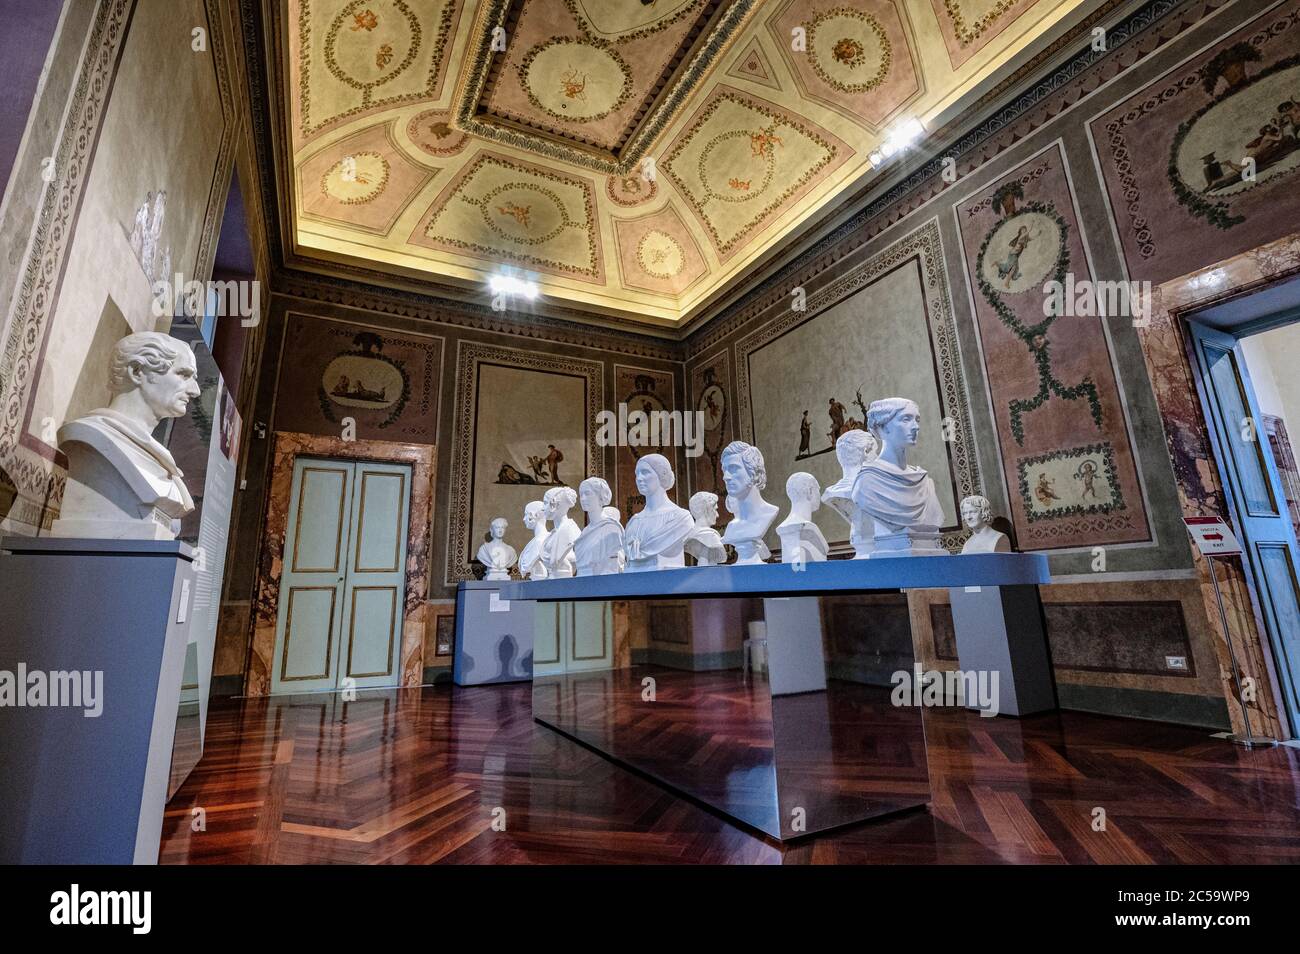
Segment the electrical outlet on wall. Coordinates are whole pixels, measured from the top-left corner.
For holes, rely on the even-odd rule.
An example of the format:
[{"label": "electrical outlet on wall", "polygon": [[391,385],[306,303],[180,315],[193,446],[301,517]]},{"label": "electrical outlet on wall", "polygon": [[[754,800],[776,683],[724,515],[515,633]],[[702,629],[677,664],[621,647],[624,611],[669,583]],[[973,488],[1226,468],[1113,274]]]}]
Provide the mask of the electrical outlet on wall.
[{"label": "electrical outlet on wall", "polygon": [[1165,656],[1167,669],[1186,671],[1188,668],[1186,656]]}]

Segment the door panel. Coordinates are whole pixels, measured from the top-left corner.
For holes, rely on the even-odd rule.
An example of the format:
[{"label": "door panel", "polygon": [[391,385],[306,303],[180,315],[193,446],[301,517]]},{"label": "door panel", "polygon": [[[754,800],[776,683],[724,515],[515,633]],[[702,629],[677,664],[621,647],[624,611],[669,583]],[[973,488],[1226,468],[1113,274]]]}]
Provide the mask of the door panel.
[{"label": "door panel", "polygon": [[404,617],[406,551],[411,469],[407,465],[309,459],[295,461],[285,552],[289,554],[281,581],[272,693],[285,693],[335,689],[347,678],[358,688],[400,685],[400,644]]},{"label": "door panel", "polygon": [[563,628],[561,620],[563,603],[535,603],[534,625],[533,676],[562,673],[564,669],[562,656],[561,635]]},{"label": "door panel", "polygon": [[340,610],[346,573],[344,558],[348,550],[348,516],[353,479],[353,465],[347,462],[301,459],[295,461],[290,504],[291,521],[286,534],[286,552],[290,555],[282,573],[276,632],[276,664],[271,687],[273,693],[299,692],[333,688],[336,683]]},{"label": "door panel", "polygon": [[1283,702],[1294,734],[1300,723],[1300,585],[1295,574],[1299,549],[1290,516],[1278,505],[1285,497],[1275,463],[1265,444],[1267,437],[1242,350],[1236,337],[1194,322],[1188,323],[1202,385],[1202,400],[1223,479],[1231,523],[1243,540],[1243,563],[1276,664]]},{"label": "door panel", "polygon": [[356,462],[352,508],[352,545],[343,604],[345,616],[342,630],[345,661],[339,677],[353,679],[358,688],[399,685],[400,681],[400,650],[404,600],[409,475],[409,466],[363,461]]}]

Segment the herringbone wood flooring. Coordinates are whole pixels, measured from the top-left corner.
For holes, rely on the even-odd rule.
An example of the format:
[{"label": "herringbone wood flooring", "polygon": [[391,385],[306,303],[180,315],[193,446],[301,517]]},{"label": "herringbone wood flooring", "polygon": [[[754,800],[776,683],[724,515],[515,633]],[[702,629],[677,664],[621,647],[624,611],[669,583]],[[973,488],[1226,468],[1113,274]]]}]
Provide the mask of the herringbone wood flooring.
[{"label": "herringbone wood flooring", "polygon": [[[528,684],[464,689],[444,687],[363,693],[350,704],[333,695],[212,702],[206,754],[168,807],[160,859],[165,863],[1074,863],[1300,863],[1300,751],[1288,748],[1246,752],[1195,729],[1067,712],[1024,719],[984,719],[959,709],[926,712],[926,745],[934,800],[929,808],[781,846],[744,830],[532,721]],[[1097,808],[1105,811],[1105,831],[1093,830]],[[199,807],[207,830],[195,831]]]}]

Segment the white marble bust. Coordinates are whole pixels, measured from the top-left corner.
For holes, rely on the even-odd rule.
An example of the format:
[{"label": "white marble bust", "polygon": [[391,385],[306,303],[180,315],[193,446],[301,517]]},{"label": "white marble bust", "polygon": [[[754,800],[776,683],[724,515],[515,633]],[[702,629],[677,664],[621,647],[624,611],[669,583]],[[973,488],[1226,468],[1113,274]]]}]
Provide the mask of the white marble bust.
[{"label": "white marble bust", "polygon": [[826,560],[829,546],[820,528],[813,522],[812,515],[821,505],[820,488],[814,475],[804,472],[796,472],[789,477],[786,484],[786,492],[791,504],[790,514],[777,526],[776,532],[781,542],[782,563],[796,563],[819,562]]},{"label": "white marble bust", "polygon": [[727,558],[726,551],[721,536],[715,528],[718,518],[718,498],[716,494],[706,491],[699,491],[689,499],[689,510],[695,525],[688,535],[684,545],[685,552],[693,557],[697,566],[713,566],[725,563]]},{"label": "white marble bust", "polygon": [[544,495],[544,516],[551,524],[553,529],[543,545],[541,558],[546,567],[549,579],[571,577],[575,574],[575,559],[571,547],[581,531],[577,524],[568,514],[577,501],[577,493],[566,485],[548,489]]},{"label": "white marble bust", "polygon": [[541,501],[532,501],[525,506],[523,520],[525,527],[533,531],[533,536],[526,545],[519,559],[519,570],[522,577],[535,580],[547,578],[547,569],[541,558],[542,548],[549,535],[545,513],[545,504]]},{"label": "white marble bust", "polygon": [[580,482],[578,493],[579,505],[587,516],[587,525],[575,540],[573,546],[577,576],[588,576],[618,573],[621,568],[622,530],[617,509],[608,506],[613,496],[608,484],[603,478],[591,477]]},{"label": "white marble bust", "polygon": [[916,445],[920,429],[920,410],[914,402],[899,397],[872,402],[868,409],[867,425],[882,446],[877,458],[863,466],[856,479],[852,494],[853,500],[874,525],[875,556],[940,554],[939,531],[944,519],[933,481],[924,469],[906,462],[907,448]]},{"label": "white marble bust", "polygon": [[780,508],[762,499],[761,491],[766,487],[765,461],[759,449],[744,442],[734,441],[723,450],[721,457],[724,485],[728,491],[727,508],[735,517],[727,524],[722,537],[723,543],[733,546],[737,552],[736,565],[763,563],[771,553],[763,540]]},{"label": "white marble bust", "polygon": [[694,526],[690,513],[672,502],[668,495],[675,483],[675,477],[667,457],[652,452],[641,457],[635,468],[636,487],[646,500],[644,508],[629,519],[623,534],[624,547],[627,557],[626,572],[684,567],[684,543]]},{"label": "white marble bust", "polygon": [[110,404],[64,425],[58,432],[59,449],[68,457],[68,478],[59,518],[52,525],[50,536],[168,540],[174,539],[173,522],[194,510],[194,503],[171,453],[150,435],[162,419],[185,416],[189,402],[200,395],[194,354],[186,343],[159,332],[141,332],[124,337],[113,346],[109,359]]},{"label": "white marble bust", "polygon": [[836,442],[835,451],[842,470],[842,476],[838,481],[826,488],[822,495],[822,501],[843,518],[850,526],[850,544],[854,547],[854,559],[866,558],[874,549],[874,529],[869,518],[865,517],[852,498],[852,489],[858,475],[864,465],[877,458],[879,446],[876,440],[869,431],[856,428],[844,432]]},{"label": "white marble bust", "polygon": [[1007,536],[991,526],[992,514],[991,502],[985,497],[980,495],[967,496],[962,502],[960,510],[963,523],[973,532],[965,542],[962,550],[962,554],[977,553],[1011,552],[1010,542]]},{"label": "white marble bust", "polygon": [[491,581],[502,581],[510,579],[510,570],[515,564],[517,557],[516,551],[503,541],[509,522],[504,517],[497,517],[490,522],[490,540],[481,545],[477,553],[477,558],[486,568],[484,579]]}]

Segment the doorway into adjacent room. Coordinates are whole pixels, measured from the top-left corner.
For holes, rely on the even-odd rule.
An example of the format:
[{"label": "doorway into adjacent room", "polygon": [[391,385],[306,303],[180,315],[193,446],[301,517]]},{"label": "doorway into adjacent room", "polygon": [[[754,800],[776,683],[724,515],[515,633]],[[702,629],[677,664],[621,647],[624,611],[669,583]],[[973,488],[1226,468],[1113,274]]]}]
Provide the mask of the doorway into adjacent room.
[{"label": "doorway into adjacent room", "polygon": [[1258,614],[1270,642],[1281,696],[1294,734],[1300,723],[1300,513],[1300,473],[1293,441],[1300,440],[1300,278],[1294,278],[1250,295],[1225,302],[1189,316],[1188,325],[1201,398],[1225,490],[1232,525],[1245,551],[1243,562]]},{"label": "doorway into adjacent room", "polygon": [[276,624],[272,694],[328,690],[349,686],[359,688],[398,686],[401,681],[400,664],[405,586],[406,553],[412,470],[407,464],[300,457],[295,459]]}]

